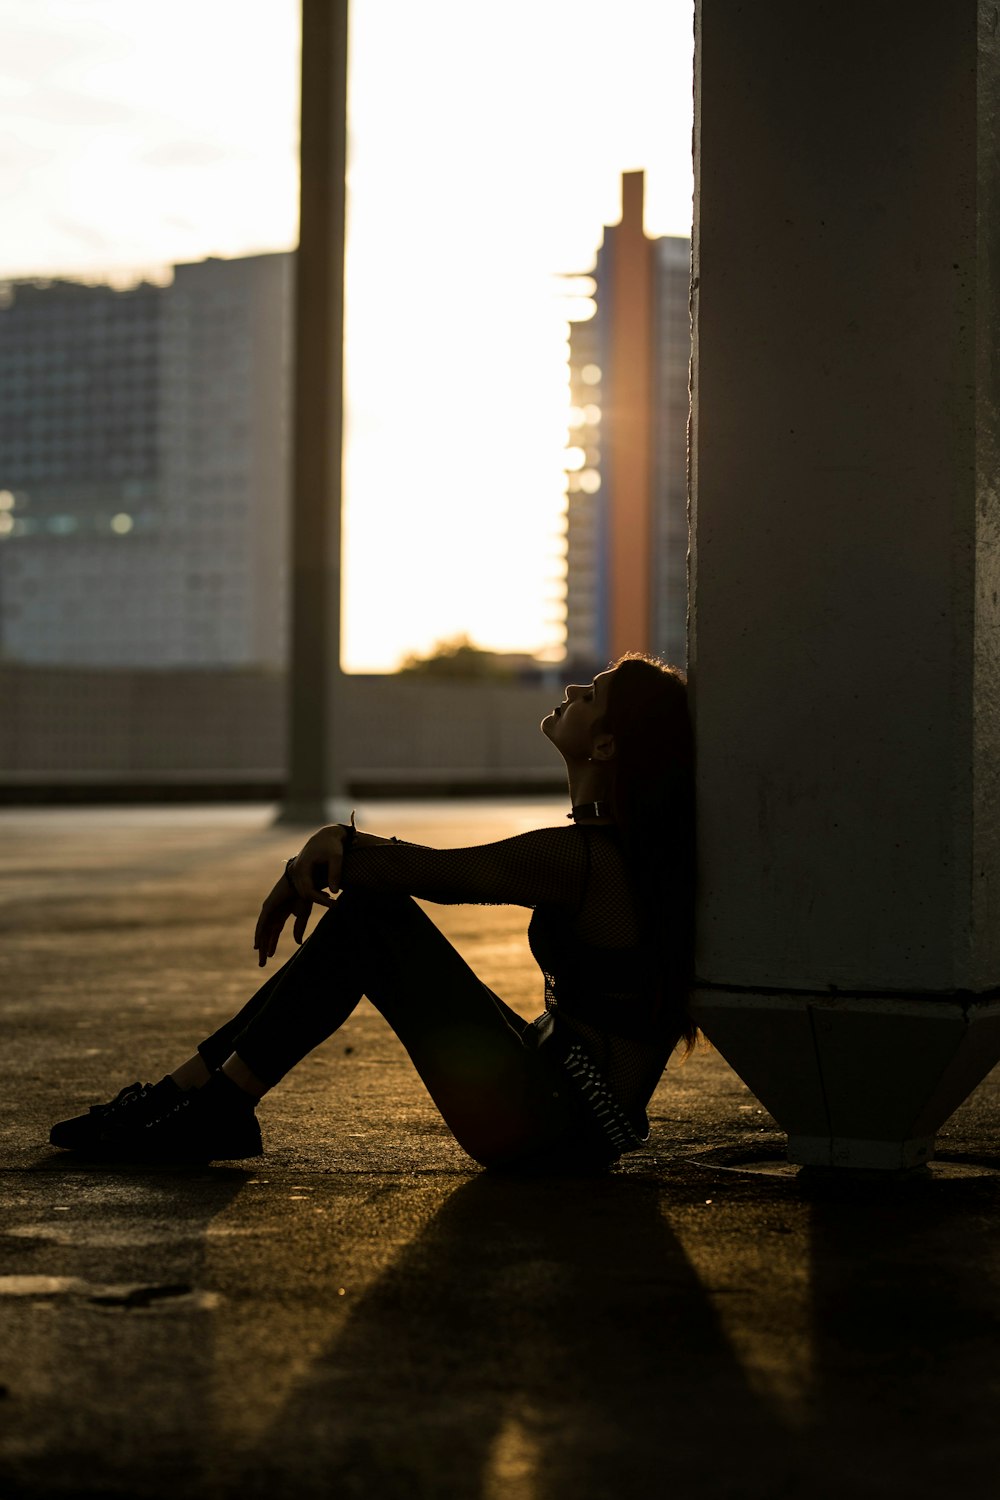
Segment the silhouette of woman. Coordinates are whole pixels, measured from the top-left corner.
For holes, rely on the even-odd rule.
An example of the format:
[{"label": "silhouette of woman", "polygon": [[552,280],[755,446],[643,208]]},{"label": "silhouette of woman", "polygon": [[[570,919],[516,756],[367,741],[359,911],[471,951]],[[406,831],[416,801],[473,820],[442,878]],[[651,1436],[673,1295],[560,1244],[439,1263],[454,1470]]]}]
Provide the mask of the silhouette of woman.
[{"label": "silhouette of woman", "polygon": [[[684,673],[652,658],[630,653],[586,685],[571,685],[540,727],[566,762],[571,803],[570,824],[464,849],[430,849],[335,824],[318,830],[294,857],[263,902],[254,938],[261,968],[272,958],[289,919],[299,950],[190,1059],[156,1085],[133,1083],[110,1102],[54,1126],[49,1138],[55,1146],[119,1160],[229,1160],[259,1155],[263,1148],[254,1106],[302,1058],[338,1028],[366,994],[398,1035],[445,1121],[464,1150],[485,1167],[525,1171],[601,1171],[649,1137],[645,1107],[678,1040],[695,1038],[687,1007],[693,899],[693,812],[692,739]],[[482,983],[412,898],[437,902],[519,904],[533,909],[527,936],[545,978],[545,1011],[528,1024]],[[314,904],[326,912],[306,942],[305,928]]]}]

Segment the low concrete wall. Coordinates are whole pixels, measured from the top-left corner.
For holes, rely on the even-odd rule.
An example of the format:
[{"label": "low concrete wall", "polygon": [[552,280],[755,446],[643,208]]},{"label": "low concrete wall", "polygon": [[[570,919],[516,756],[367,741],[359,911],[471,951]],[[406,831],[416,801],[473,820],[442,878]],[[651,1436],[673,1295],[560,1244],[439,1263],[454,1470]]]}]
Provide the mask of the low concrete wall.
[{"label": "low concrete wall", "polygon": [[343,759],[351,786],[372,780],[398,785],[436,779],[471,784],[565,785],[565,778],[558,755],[539,732],[539,722],[561,696],[561,689],[536,684],[447,682],[411,677],[349,677],[344,683],[349,710],[343,724]]},{"label": "low concrete wall", "polygon": [[[276,795],[285,778],[287,701],[286,679],[275,673],[225,670],[89,670],[0,666],[0,782],[7,799],[76,787],[143,790],[244,790],[247,795]],[[564,783],[560,761],[538,730],[539,721],[561,694],[561,689],[533,684],[429,681],[410,677],[373,676],[344,679],[343,751],[352,789],[372,795],[380,791],[560,789]]]},{"label": "low concrete wall", "polygon": [[283,774],[285,759],[285,683],[277,674],[234,671],[155,671],[0,667],[0,775],[14,779],[100,778],[221,772]]}]

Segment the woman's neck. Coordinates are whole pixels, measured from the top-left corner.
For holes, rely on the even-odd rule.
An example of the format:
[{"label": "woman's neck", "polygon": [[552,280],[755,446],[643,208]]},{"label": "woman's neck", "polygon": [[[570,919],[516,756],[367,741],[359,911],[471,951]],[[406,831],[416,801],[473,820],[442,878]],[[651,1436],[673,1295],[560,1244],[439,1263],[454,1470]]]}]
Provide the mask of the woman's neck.
[{"label": "woman's neck", "polygon": [[[592,762],[568,765],[568,774],[570,801],[572,807],[600,804],[610,804],[612,789],[612,778],[607,769]],[[607,821],[603,818],[581,815],[576,821]]]}]

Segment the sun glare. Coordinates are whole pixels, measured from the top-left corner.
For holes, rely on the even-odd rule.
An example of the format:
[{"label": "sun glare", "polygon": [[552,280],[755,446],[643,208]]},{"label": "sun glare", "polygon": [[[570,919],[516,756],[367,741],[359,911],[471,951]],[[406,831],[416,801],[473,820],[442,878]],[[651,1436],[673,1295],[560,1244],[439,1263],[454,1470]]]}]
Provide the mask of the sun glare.
[{"label": "sun glare", "polygon": [[[686,234],[690,228],[692,0],[616,0],[511,0],[507,6],[470,6],[466,0],[352,0],[347,260],[344,659],[351,670],[383,670],[445,638],[465,633],[485,647],[559,654],[566,468],[576,468],[582,489],[593,483],[569,428],[567,320],[594,314],[592,266],[604,224],[618,219],[622,170],[646,169],[648,232]],[[0,2],[8,48],[0,66],[0,122],[13,146],[0,164],[0,185],[7,211],[0,274],[162,275],[171,262],[293,248],[296,231],[298,5],[292,0],[175,0],[168,27],[159,8],[123,0]],[[596,407],[583,407],[584,425],[600,421]],[[115,516],[112,528],[124,535],[128,516]]]}]

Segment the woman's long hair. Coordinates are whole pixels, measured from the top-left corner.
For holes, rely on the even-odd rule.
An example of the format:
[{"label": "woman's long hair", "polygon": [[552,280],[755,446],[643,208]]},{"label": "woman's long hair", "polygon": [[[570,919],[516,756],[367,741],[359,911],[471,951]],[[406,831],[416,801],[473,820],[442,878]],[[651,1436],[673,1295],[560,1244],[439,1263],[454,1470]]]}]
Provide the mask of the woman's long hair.
[{"label": "woman's long hair", "polygon": [[628,653],[615,663],[601,728],[614,736],[612,807],[623,841],[645,940],[654,944],[663,979],[660,1001],[662,1020],[678,1028],[690,1051],[698,1032],[687,1007],[693,968],[695,873],[695,814],[693,733],[688,704],[686,673],[643,653]]}]

